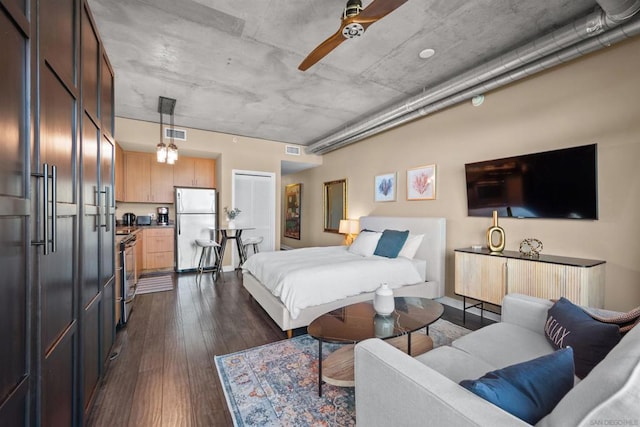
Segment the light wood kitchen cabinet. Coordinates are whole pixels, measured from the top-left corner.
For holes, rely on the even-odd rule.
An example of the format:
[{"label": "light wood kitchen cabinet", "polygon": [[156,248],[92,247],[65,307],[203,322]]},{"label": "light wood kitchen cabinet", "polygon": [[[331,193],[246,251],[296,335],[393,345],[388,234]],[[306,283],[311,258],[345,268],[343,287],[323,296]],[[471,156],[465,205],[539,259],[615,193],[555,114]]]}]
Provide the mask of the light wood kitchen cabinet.
[{"label": "light wood kitchen cabinet", "polygon": [[155,154],[138,152],[125,152],[125,202],[142,202],[173,203],[173,184],[174,166],[157,162]]},{"label": "light wood kitchen cabinet", "polygon": [[199,187],[210,188],[215,187],[215,160],[211,159],[183,157],[180,157],[174,166],[174,185],[184,187]]},{"label": "light wood kitchen cabinet", "polygon": [[174,189],[173,185],[174,171],[174,165],[159,163],[156,160],[155,155],[152,155],[150,170],[150,202],[167,203],[174,203]]},{"label": "light wood kitchen cabinet", "polygon": [[152,153],[132,152],[126,151],[124,155],[123,175],[124,179],[124,194],[120,201],[140,203],[174,203],[174,186],[193,187],[203,187],[208,188],[215,187],[215,160],[198,158],[182,157],[173,165],[156,162],[156,155]]},{"label": "light wood kitchen cabinet", "polygon": [[149,153],[131,152],[125,152],[125,202],[150,202],[150,182],[151,165]]},{"label": "light wood kitchen cabinet", "polygon": [[124,150],[116,142],[115,151],[115,197],[116,201],[125,201],[125,169]]},{"label": "light wood kitchen cabinet", "polygon": [[455,249],[455,294],[500,306],[505,293],[519,293],[547,299],[556,299],[564,297],[579,305],[602,308],[604,304],[605,261],[545,255],[534,257],[526,257],[515,251],[505,251],[500,254],[492,254],[487,250]]},{"label": "light wood kitchen cabinet", "polygon": [[166,228],[151,228],[143,230],[144,248],[144,258],[143,263],[145,270],[174,269],[174,227],[168,227]]}]

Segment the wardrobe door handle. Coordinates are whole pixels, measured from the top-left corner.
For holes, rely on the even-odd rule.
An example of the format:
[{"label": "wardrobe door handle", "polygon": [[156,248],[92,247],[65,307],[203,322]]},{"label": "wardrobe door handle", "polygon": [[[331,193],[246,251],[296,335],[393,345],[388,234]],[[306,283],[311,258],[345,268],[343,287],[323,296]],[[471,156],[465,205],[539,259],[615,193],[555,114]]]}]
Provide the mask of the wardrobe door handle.
[{"label": "wardrobe door handle", "polygon": [[101,222],[101,196],[102,192],[98,189],[100,188],[94,186],[94,191],[96,200],[95,201],[97,206],[98,212],[98,213],[95,218],[94,223],[95,224],[94,231],[97,231],[103,226]]},{"label": "wardrobe door handle", "polygon": [[111,190],[109,186],[105,186],[105,192],[104,190],[105,196],[105,230],[110,233],[111,227],[110,215],[111,201]]},{"label": "wardrobe door handle", "polygon": [[52,207],[51,212],[52,216],[51,235],[51,242],[52,252],[57,252],[57,168],[54,164],[51,168],[52,186],[51,196],[52,202]]},{"label": "wardrobe door handle", "polygon": [[43,246],[43,255],[49,255],[49,249],[48,245],[49,235],[48,216],[49,216],[48,198],[49,193],[48,188],[49,170],[49,166],[47,163],[43,163],[42,168],[42,173],[32,173],[32,176],[43,179],[43,184],[42,199],[43,205],[42,209],[43,221],[43,225],[42,229],[43,233],[43,238],[40,240],[32,240],[31,244],[35,246]]}]

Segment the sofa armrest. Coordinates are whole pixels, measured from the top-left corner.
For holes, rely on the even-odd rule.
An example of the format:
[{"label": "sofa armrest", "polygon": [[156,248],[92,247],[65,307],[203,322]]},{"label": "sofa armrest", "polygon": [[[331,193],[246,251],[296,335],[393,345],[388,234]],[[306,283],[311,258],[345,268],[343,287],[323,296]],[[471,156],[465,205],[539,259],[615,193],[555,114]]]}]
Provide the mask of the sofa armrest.
[{"label": "sofa armrest", "polygon": [[501,321],[520,326],[544,335],[544,329],[547,318],[548,309],[554,304],[549,300],[526,295],[513,293],[514,294],[507,294],[503,299]]},{"label": "sofa armrest", "polygon": [[527,426],[524,422],[472,393],[425,365],[392,346],[379,339],[368,339],[355,346],[356,415],[358,425],[370,427],[385,426],[454,426]]}]

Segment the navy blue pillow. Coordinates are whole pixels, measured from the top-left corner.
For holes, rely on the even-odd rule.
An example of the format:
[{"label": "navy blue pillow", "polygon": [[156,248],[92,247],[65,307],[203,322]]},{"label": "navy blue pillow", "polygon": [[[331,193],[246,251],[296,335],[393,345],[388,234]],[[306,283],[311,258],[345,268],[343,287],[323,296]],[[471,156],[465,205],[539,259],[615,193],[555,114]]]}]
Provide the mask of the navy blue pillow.
[{"label": "navy blue pillow", "polygon": [[566,348],[532,360],[493,371],[486,374],[477,380],[464,380],[460,382],[461,386],[526,422],[533,425],[553,410],[556,405],[573,386],[574,382],[574,370],[573,353],[571,348]]},{"label": "navy blue pillow", "polygon": [[379,240],[373,255],[376,255],[391,258],[396,258],[401,250],[409,234],[409,231],[384,230]]},{"label": "navy blue pillow", "polygon": [[583,378],[599,363],[620,340],[621,336],[618,325],[605,323],[595,320],[581,308],[562,296],[548,311],[547,321],[545,325],[545,334],[549,342],[557,349],[569,346],[573,348],[576,376]]}]

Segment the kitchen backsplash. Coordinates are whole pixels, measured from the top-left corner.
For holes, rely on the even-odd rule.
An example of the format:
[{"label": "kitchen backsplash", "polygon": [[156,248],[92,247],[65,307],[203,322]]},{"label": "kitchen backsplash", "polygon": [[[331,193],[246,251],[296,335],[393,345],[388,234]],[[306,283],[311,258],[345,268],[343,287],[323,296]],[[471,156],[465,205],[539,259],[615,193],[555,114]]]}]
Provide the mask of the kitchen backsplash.
[{"label": "kitchen backsplash", "polygon": [[122,220],[122,216],[126,213],[132,213],[138,216],[144,216],[148,215],[153,217],[151,219],[155,220],[157,216],[157,207],[169,207],[169,221],[175,221],[175,213],[174,204],[152,203],[132,203],[118,202],[116,205],[116,220]]}]

